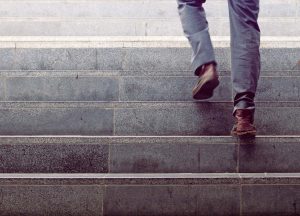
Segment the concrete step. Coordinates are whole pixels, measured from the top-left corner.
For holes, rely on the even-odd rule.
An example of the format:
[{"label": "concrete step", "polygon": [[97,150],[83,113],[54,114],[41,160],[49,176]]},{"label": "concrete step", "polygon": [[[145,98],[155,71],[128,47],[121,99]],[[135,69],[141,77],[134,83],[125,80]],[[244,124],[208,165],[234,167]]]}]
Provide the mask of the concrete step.
[{"label": "concrete step", "polygon": [[[180,72],[190,71],[190,67],[191,49],[187,41],[184,37],[0,37],[0,70],[109,70],[130,71],[136,75],[141,75],[146,72],[150,75],[159,74],[169,75]],[[262,66],[262,71],[283,71],[300,70],[300,37],[263,37],[261,46]],[[228,37],[213,37],[213,41],[217,60],[219,64],[219,70],[224,71],[230,71],[230,43]]]},{"label": "concrete step", "polygon": [[[0,131],[1,135],[125,135],[123,136],[132,135],[228,135],[233,125],[232,108],[232,102],[0,102]],[[300,114],[300,103],[297,101],[293,102],[260,102],[256,103],[257,110],[256,115],[256,123],[259,135],[295,135],[300,134],[299,116]]]},{"label": "concrete step", "polygon": [[[168,75],[168,71],[164,71],[165,75],[156,74],[152,75],[137,72],[113,71],[74,71],[70,70],[58,71],[14,71],[4,70],[0,72],[0,101],[193,101],[192,94],[192,89],[198,80],[191,72],[183,71],[174,72]],[[300,70],[298,71],[262,71],[256,98],[257,101],[300,101],[299,89],[300,83]],[[231,101],[233,97],[231,84],[230,71],[220,71],[220,77],[221,85],[216,89],[214,97],[208,101]]]},{"label": "concrete step", "polygon": [[[66,1],[62,0],[50,1],[41,0],[29,1],[8,1],[1,0],[0,3],[2,6],[0,12],[0,17],[5,18],[9,17],[13,18],[18,17],[34,17],[38,18],[45,17],[53,17],[66,18],[68,17],[89,18],[118,17],[125,18],[177,18],[178,16],[176,1],[170,0],[120,0],[100,1],[86,0]],[[287,0],[283,2],[279,0],[260,1],[260,17],[299,17],[300,13],[299,0]],[[203,5],[206,11],[207,17],[228,17],[228,4],[226,0],[210,0]]]},{"label": "concrete step", "polygon": [[299,215],[297,204],[300,194],[300,173],[264,174],[260,173],[252,174],[223,174],[113,174],[0,174],[1,199],[0,210],[3,215],[85,215],[200,215]]},{"label": "concrete step", "polygon": [[[134,36],[163,35],[183,35],[178,15],[176,1],[165,0],[161,1],[137,0],[139,1],[125,0],[101,1],[65,1],[61,0],[55,1],[8,1],[3,2],[0,12],[0,35],[5,36],[9,36],[13,35],[18,36],[72,36],[103,36],[130,35]],[[295,27],[299,25],[300,5],[299,0],[288,0],[283,3],[279,0],[270,0],[261,2],[260,24],[263,36],[298,36],[300,32],[299,28]],[[229,35],[228,11],[227,1],[221,0],[211,1],[204,4],[206,9],[212,35],[223,36]]]},{"label": "concrete step", "polygon": [[289,173],[300,173],[300,136],[259,136],[255,139],[248,139],[242,140],[226,136],[205,137],[195,136],[183,137],[185,136],[136,137],[101,136],[0,136],[0,156],[1,160],[0,173],[226,173],[262,173],[266,172]]},{"label": "concrete step", "polygon": [[[182,36],[183,32],[179,18],[146,18],[142,19],[134,18],[120,18],[116,17],[96,18],[53,18],[30,18],[22,18],[0,18],[0,36]],[[299,36],[300,30],[298,27],[300,22],[300,17],[260,17],[259,22],[262,36]],[[211,36],[227,36],[230,34],[229,21],[228,17],[208,17],[210,32]]]}]

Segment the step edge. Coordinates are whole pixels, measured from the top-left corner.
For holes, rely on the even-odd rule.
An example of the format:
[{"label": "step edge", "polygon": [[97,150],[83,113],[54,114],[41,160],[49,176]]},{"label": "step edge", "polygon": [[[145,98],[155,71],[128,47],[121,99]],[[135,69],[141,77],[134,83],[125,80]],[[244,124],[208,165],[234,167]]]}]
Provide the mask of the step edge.
[{"label": "step edge", "polygon": [[33,173],[31,174],[0,174],[0,185],[14,186],[31,185],[64,185],[68,184],[73,185],[129,185],[245,185],[249,184],[254,185],[300,185],[300,173],[193,173],[151,174],[135,174],[131,173],[109,174],[59,174],[55,173],[49,174],[41,174]]},{"label": "step edge", "polygon": [[[139,139],[150,138],[163,138],[161,139],[168,138],[211,138],[209,139],[218,138],[233,138],[230,136],[226,136],[222,135],[218,136],[214,135],[192,136],[182,136],[178,135],[170,136],[162,135],[164,136],[149,136],[151,135],[145,136],[131,136],[133,135],[127,136],[108,136],[102,135],[104,136],[90,135],[0,135],[0,139],[3,138],[100,138],[98,139],[105,138],[110,138],[114,139],[119,138],[117,139],[124,138],[132,138],[136,139],[141,138]],[[300,134],[298,135],[257,135],[256,138],[300,138]]]},{"label": "step edge", "polygon": [[[76,107],[78,108],[82,107],[91,108],[99,107],[105,109],[136,109],[159,108],[171,108],[175,107],[180,108],[189,108],[197,106],[209,106],[217,104],[227,106],[232,106],[233,101],[224,101],[218,100],[220,101],[0,101],[0,109],[35,108],[72,108]],[[275,107],[279,108],[284,107],[300,107],[300,101],[256,101],[256,107]]]},{"label": "step edge", "polygon": [[272,145],[276,144],[285,145],[296,144],[300,143],[300,135],[259,135],[254,139],[240,139],[236,137],[228,136],[94,136],[72,135],[0,135],[0,146],[34,145],[74,145],[72,146],[81,145],[123,145],[155,145],[157,144],[162,145],[166,144],[167,145],[223,145]]},{"label": "step edge", "polygon": [[[179,16],[177,15],[164,17],[146,16],[130,16],[124,15],[126,16],[86,16],[82,17],[78,16],[0,16],[0,21],[3,22],[29,22],[27,21],[34,22],[79,22],[100,21],[104,20],[107,21],[111,21],[115,22],[120,20],[128,22],[132,22],[133,20],[142,22],[157,21],[179,22]],[[257,19],[261,22],[265,22],[276,21],[278,22],[291,21],[297,22],[300,18],[296,15],[288,16],[264,16],[262,15]],[[230,22],[228,21],[229,15],[221,16],[223,15],[217,16],[211,16],[209,13],[206,18],[210,21],[225,21],[226,23]]]},{"label": "step edge", "polygon": [[[182,36],[116,36],[112,37],[102,36],[89,36],[85,37],[79,36],[0,36],[0,48],[39,48],[43,49],[48,48],[133,48],[189,48],[190,46],[187,40]],[[287,36],[279,37],[266,36],[261,38],[261,48],[300,48],[300,37],[290,36],[292,37]],[[215,48],[230,48],[230,38],[226,36],[213,36],[212,39]]]},{"label": "step edge", "polygon": [[64,178],[92,178],[99,179],[108,178],[106,179],[113,178],[125,178],[123,179],[130,178],[147,178],[151,179],[152,178],[156,179],[163,178],[182,178],[180,179],[189,178],[240,178],[250,178],[248,177],[257,178],[281,178],[285,177],[294,178],[300,178],[300,173],[270,173],[264,172],[266,173],[0,173],[0,179],[13,178],[25,179],[27,178],[31,179],[34,178],[38,179],[45,178],[59,179]]},{"label": "step edge", "polygon": [[[22,77],[26,78],[29,77],[46,77],[53,78],[74,77],[83,78],[92,77],[115,78],[151,78],[195,78],[195,75],[191,73],[191,70],[152,70],[142,72],[133,70],[41,70],[8,70],[2,69],[0,72],[0,77],[9,77],[7,78]],[[300,69],[294,70],[261,70],[261,74],[260,77],[267,78],[281,78],[300,77]],[[231,77],[231,70],[218,70],[219,76],[222,77]]]}]

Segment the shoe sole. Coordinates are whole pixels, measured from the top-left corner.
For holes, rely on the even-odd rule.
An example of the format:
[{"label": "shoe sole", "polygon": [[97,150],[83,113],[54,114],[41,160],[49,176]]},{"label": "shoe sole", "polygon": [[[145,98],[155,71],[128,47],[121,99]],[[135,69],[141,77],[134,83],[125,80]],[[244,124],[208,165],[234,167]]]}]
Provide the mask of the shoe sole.
[{"label": "shoe sole", "polygon": [[256,131],[250,131],[240,132],[232,131],[231,134],[232,136],[237,137],[243,138],[254,137],[256,136]]},{"label": "shoe sole", "polygon": [[217,79],[213,79],[215,80],[208,81],[201,85],[198,85],[193,91],[193,98],[197,100],[202,100],[210,98],[213,96],[213,92],[215,88],[219,85],[219,80]]}]

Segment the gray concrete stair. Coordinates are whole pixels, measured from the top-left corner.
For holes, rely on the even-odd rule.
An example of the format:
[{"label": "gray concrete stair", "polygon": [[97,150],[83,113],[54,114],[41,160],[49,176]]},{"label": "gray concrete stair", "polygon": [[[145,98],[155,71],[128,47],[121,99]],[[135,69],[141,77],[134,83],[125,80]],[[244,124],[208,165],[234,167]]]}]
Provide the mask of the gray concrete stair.
[{"label": "gray concrete stair", "polygon": [[299,210],[297,206],[300,194],[300,174],[283,173],[279,174],[275,173],[231,174],[222,173],[218,174],[188,174],[180,173],[178,174],[18,174],[0,174],[1,203],[0,208],[2,215],[20,215],[24,214],[35,215],[92,215],[152,215],[299,215]]},{"label": "gray concrete stair", "polygon": [[0,136],[0,211],[0,215],[144,215],[231,215],[299,215],[300,186],[300,126],[299,122],[300,110],[299,94],[300,70],[300,30],[297,26],[300,20],[300,0],[270,0],[261,2],[260,24],[263,36],[261,45],[262,71],[257,97],[256,123],[259,137],[243,140],[228,136],[233,125],[232,108],[232,92],[230,82],[230,49],[227,0],[208,0],[205,6],[218,62],[221,84],[214,97],[208,101],[196,102],[191,99],[191,89],[196,81],[190,67],[191,48],[182,34],[175,0],[82,0],[70,1],[60,0],[8,1],[0,0]]},{"label": "gray concrete stair", "polygon": [[[178,16],[176,1],[170,0],[116,0],[106,1],[82,0],[70,1],[56,0],[55,2],[42,0],[28,1],[18,1],[14,0],[6,1],[2,0],[0,1],[3,5],[0,12],[0,17],[4,18],[7,17],[59,17],[98,18],[108,17],[113,18],[117,17],[126,18],[177,18]],[[299,16],[300,9],[299,6],[299,0],[288,0],[284,2],[278,0],[260,1],[260,15],[263,17],[295,17]],[[228,4],[226,0],[212,0],[205,3],[204,5],[208,17],[228,17]]]},{"label": "gray concrete stair", "polygon": [[[1,135],[115,135],[119,136],[136,135],[212,135],[229,135],[231,129],[234,121],[232,115],[232,102],[0,102],[0,120],[1,118],[0,131]],[[300,113],[300,103],[296,101],[294,102],[258,102],[256,105],[257,109],[256,116],[256,124],[258,128],[258,134],[263,135],[298,135],[300,132],[299,117]]]},{"label": "gray concrete stair", "polygon": [[[225,37],[213,37],[219,68],[221,83],[213,99],[203,102],[193,102],[190,91],[197,80],[193,75],[189,63],[191,51],[186,39],[182,37],[12,37],[1,37],[0,80],[0,93],[1,135],[156,135],[228,135],[233,123],[231,114],[233,97],[230,82],[230,58],[229,39]],[[300,130],[298,122],[299,110],[299,79],[300,39],[296,37],[263,37],[261,49],[262,59],[262,72],[257,97],[257,124],[260,135],[298,135]],[[218,124],[222,121],[223,125]]]},{"label": "gray concrete stair", "polygon": [[[182,36],[183,32],[179,18],[152,19],[150,18],[143,19],[121,18],[66,18],[64,19],[58,18],[0,18],[0,35],[3,36],[81,36],[117,36],[121,35],[132,36]],[[299,17],[286,18],[278,17],[275,18],[265,17],[259,19],[262,36],[299,36],[300,31],[297,27],[300,21]],[[208,19],[209,25],[211,35],[218,36],[228,36],[230,33],[228,17],[222,18],[217,18],[213,17]]]},{"label": "gray concrete stair", "polygon": [[[25,101],[45,101],[79,101],[103,101],[111,102],[150,101],[181,101],[193,101],[192,94],[192,90],[198,79],[193,75],[191,71],[175,71],[168,73],[168,71],[157,72],[146,73],[118,71],[106,71],[94,70],[90,71],[74,70],[65,70],[59,71],[41,70],[29,71],[19,70],[15,71],[3,70],[0,73],[0,101]],[[294,71],[262,71],[257,92],[256,100],[261,102],[268,101],[300,101],[299,89],[300,83],[300,70]],[[231,101],[234,95],[232,92],[231,80],[229,71],[220,71],[220,86],[215,90],[214,97],[208,101]]]},{"label": "gray concrete stair", "polygon": [[[190,68],[191,49],[185,37],[128,37],[124,36],[120,37],[34,37],[0,37],[0,70],[52,70],[111,70],[123,71],[135,75],[160,75],[187,74],[191,75]],[[300,50],[300,37],[262,37],[261,51],[262,61],[262,70],[275,72],[282,71],[292,71],[299,70]],[[213,43],[215,48],[216,56],[221,71],[230,71],[230,42],[228,37],[213,37]]]},{"label": "gray concrete stair", "polygon": [[[190,69],[190,49],[184,37],[74,37],[0,37],[0,43],[1,62],[0,93],[2,118],[1,134],[22,134],[26,135],[43,134],[61,135],[66,134],[99,135],[227,135],[233,122],[230,116],[231,108],[231,93],[229,84],[230,66],[229,40],[225,37],[213,37],[222,80],[222,84],[213,100],[209,103],[192,103],[190,97],[190,89],[194,78]],[[298,122],[300,38],[296,37],[262,37],[262,76],[258,97],[258,124],[261,134],[281,134],[292,135],[299,134]],[[225,127],[207,127],[206,123],[201,125],[199,122],[207,121],[214,126],[215,111],[226,113],[228,117],[218,116],[224,123]],[[170,94],[168,88],[181,88],[186,89],[179,94]],[[280,122],[290,122],[284,126]]]},{"label": "gray concrete stair", "polygon": [[136,136],[132,137],[124,136],[0,136],[0,156],[1,160],[0,173],[121,173],[235,173],[300,173],[300,136],[259,136],[255,139],[246,139],[242,140],[226,136]]},{"label": "gray concrete stair", "polygon": [[[3,6],[0,11],[0,35],[3,36],[68,36],[115,36],[119,35],[144,36],[183,35],[178,15],[176,1],[168,0],[157,1],[143,0],[127,0],[93,1],[88,0],[80,1],[66,1],[62,0],[52,1],[7,1],[1,0]],[[299,36],[300,29],[296,27],[299,24],[300,4],[299,0],[290,0],[283,2],[279,0],[270,0],[266,1],[261,1],[260,27],[264,36]],[[227,7],[227,1],[223,0],[212,0],[203,5],[206,9],[212,35],[223,36],[229,35],[229,28]]]}]

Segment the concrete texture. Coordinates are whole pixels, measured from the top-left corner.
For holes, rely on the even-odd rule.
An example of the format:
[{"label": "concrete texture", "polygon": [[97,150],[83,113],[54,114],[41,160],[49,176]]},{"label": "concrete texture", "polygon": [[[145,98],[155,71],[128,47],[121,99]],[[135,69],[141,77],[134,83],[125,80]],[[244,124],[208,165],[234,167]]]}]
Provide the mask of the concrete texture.
[{"label": "concrete texture", "polygon": [[[1,22],[0,27],[0,35],[39,35],[74,36],[83,35],[87,36],[96,35],[103,36],[130,35],[134,36],[141,35],[145,36],[154,35],[162,36],[165,35],[183,35],[178,16],[176,1],[165,0],[161,1],[155,1],[143,0],[137,1],[123,0],[125,1],[115,0],[107,2],[103,1],[79,1],[67,2],[60,0],[55,2],[43,1],[29,1],[17,2],[13,1],[7,2],[2,0],[3,4],[0,13]],[[299,0],[289,0],[284,3],[278,0],[270,0],[265,2],[261,2],[260,17],[260,23],[263,35],[276,36],[299,36],[299,29],[294,27],[299,23]],[[228,10],[227,2],[218,0],[204,3],[212,35],[229,35]],[[282,31],[277,31],[279,27]]]},{"label": "concrete texture", "polygon": [[[190,48],[167,48],[163,49],[159,48],[151,48],[146,50],[140,49],[135,50],[133,49],[129,50],[124,65],[124,70],[132,70],[137,71],[141,70],[146,71],[159,71],[164,70],[168,71],[173,70],[190,70],[190,58],[191,52]],[[262,70],[296,70],[299,59],[299,49],[295,48],[277,48],[273,49],[269,48],[261,49],[262,63]],[[230,56],[228,48],[215,48],[216,56],[217,60],[219,63],[219,70],[230,70]]]},{"label": "concrete texture", "polygon": [[132,143],[134,144],[120,145],[110,145],[110,172],[121,173],[170,173],[197,173],[199,172],[203,173],[226,172],[236,172],[237,166],[237,146],[233,144],[220,144],[222,145],[212,144],[203,145],[181,144],[177,143],[171,144],[154,144],[142,145]]},{"label": "concrete texture", "polygon": [[[137,19],[133,18],[103,17],[97,18],[89,17],[79,18],[75,17],[73,18],[69,17],[65,18],[55,17],[36,17],[32,18],[22,17],[16,18],[3,18],[0,24],[0,35],[3,36],[125,36],[183,36],[183,33],[180,22],[178,17],[164,18],[149,18]],[[259,20],[262,36],[299,36],[300,30],[294,27],[298,25],[300,18],[298,17],[261,17]],[[216,36],[230,36],[229,25],[229,21],[228,17],[208,17],[209,26],[211,35]]]},{"label": "concrete texture", "polygon": [[[101,135],[136,136],[147,135],[145,136],[176,135],[229,135],[231,129],[234,122],[232,115],[232,102],[0,102],[1,132],[2,135]],[[300,128],[299,129],[298,118],[300,109],[298,102],[256,102],[256,109],[255,122],[259,135],[294,135],[299,134]]]},{"label": "concrete texture", "polygon": [[[196,106],[183,108],[175,106],[171,108],[163,108],[129,109],[119,109],[115,111],[115,125],[116,135],[194,135],[226,135],[229,133],[232,122],[231,111],[231,107],[224,104],[203,103]],[[218,124],[222,121],[222,125]],[[218,119],[217,121],[213,119]]]},{"label": "concrete texture", "polygon": [[[62,174],[19,174],[0,174],[1,187],[0,188],[2,200],[0,210],[3,215],[22,215],[26,214],[35,215],[55,215],[59,214],[68,215],[157,215],[248,215],[298,215],[297,203],[299,199],[299,184],[285,182],[284,184],[280,183],[250,184],[240,184],[240,181],[234,181],[230,183],[218,182],[218,179],[237,179],[242,180],[249,177],[241,177],[244,175],[231,175],[224,173],[219,175],[207,174],[182,174],[170,175],[164,174],[156,175],[134,174],[108,175],[74,174],[70,175]],[[269,179],[282,179],[289,178],[293,175],[286,173],[280,176],[276,174],[269,175]],[[252,175],[253,182],[257,179],[268,178],[266,174],[258,173]],[[188,179],[193,179],[199,183],[191,185]],[[138,184],[144,180],[151,182],[151,184]],[[292,178],[299,180],[299,173]],[[204,179],[209,180],[210,184],[204,183]],[[116,179],[120,180],[118,184],[113,183]],[[129,185],[127,179],[133,179]],[[107,181],[102,186],[103,178]],[[164,179],[169,179],[169,183],[165,182]],[[47,181],[53,183],[47,186]],[[14,185],[18,182],[24,185]]]},{"label": "concrete texture", "polygon": [[17,215],[81,215],[93,216],[96,215],[102,216],[103,187],[95,186],[65,186],[0,186],[1,196],[0,211],[2,216]]},{"label": "concrete texture", "polygon": [[70,108],[61,109],[57,108],[15,109],[4,109],[6,108],[0,110],[1,124],[0,128],[2,135],[11,135],[15,134],[24,135],[45,135],[43,134],[52,135],[54,134],[59,135],[68,135],[72,134],[87,135],[113,135],[113,111],[111,110],[88,108],[86,109]]},{"label": "concrete texture", "polygon": [[266,131],[272,131],[273,134],[287,134],[294,135],[299,134],[298,128],[298,115],[300,114],[297,114],[298,108],[294,107],[294,108],[290,107],[292,108],[277,107],[276,109],[272,108],[265,107],[265,108],[262,107],[257,109],[257,114],[255,118],[256,120],[256,124],[258,128],[259,132],[257,133],[261,134],[265,134],[269,132]]},{"label": "concrete texture", "polygon": [[16,144],[10,145],[0,145],[1,150],[0,157],[1,158],[0,173],[96,173],[104,173],[108,172],[108,159],[109,149],[108,145],[103,144],[93,145],[89,145],[83,144],[77,145],[65,143],[60,145],[54,144],[29,144],[17,145]]},{"label": "concrete texture", "polygon": [[0,69],[3,70],[10,70],[14,68],[15,51],[14,49],[10,48],[3,48],[1,49],[0,50]]},{"label": "concrete texture", "polygon": [[[96,174],[0,174],[2,201],[1,209],[4,215],[17,214],[38,214],[45,211],[49,214],[67,214],[71,215],[88,211],[88,215],[102,215],[102,208],[104,215],[128,215],[148,214],[173,215],[189,215],[194,213],[198,215],[224,215],[224,211],[229,215],[277,214],[290,215],[297,214],[297,203],[299,187],[296,182],[299,181],[299,173],[293,175],[286,173],[281,175],[277,174],[264,174],[258,173],[250,175],[244,174],[228,174],[221,174],[112,174],[108,175]],[[240,184],[244,179],[253,180],[252,184]],[[294,179],[294,184],[283,179]],[[209,207],[218,203],[218,208]],[[268,200],[267,204],[263,204],[264,200]],[[16,182],[23,185],[15,186]],[[260,182],[264,178],[264,185]],[[60,205],[55,205],[58,201]],[[81,208],[82,204],[86,208]]]},{"label": "concrete texture", "polygon": [[39,18],[36,20],[29,18],[15,18],[11,19],[3,19],[0,24],[1,29],[0,34],[2,36],[115,36],[119,35],[136,36],[145,36],[145,26],[144,21],[138,21],[130,19],[109,19],[105,18],[95,19],[81,19],[71,18],[67,19],[53,18],[48,18],[44,19]]},{"label": "concrete texture", "polygon": [[300,89],[299,90],[300,84],[300,76],[287,76],[281,75],[283,76],[271,77],[267,76],[263,76],[260,78],[259,85],[257,91],[256,97],[256,101],[300,101],[300,93],[299,95]]},{"label": "concrete texture", "polygon": [[96,51],[96,59],[97,65],[96,63],[96,68],[100,70],[123,70],[123,64],[126,53],[127,52],[123,49],[105,48],[97,48]]},{"label": "concrete texture", "polygon": [[1,101],[5,100],[5,90],[6,92],[5,81],[2,79],[0,79],[0,99]]},{"label": "concrete texture", "polygon": [[[120,83],[120,100],[123,101],[192,101],[192,90],[198,80],[196,77],[192,76],[193,77],[127,77],[121,78]],[[229,101],[232,97],[231,90],[230,77],[220,77],[221,84],[216,90],[214,94],[214,100],[225,101]]]},{"label": "concrete texture", "polygon": [[203,186],[199,187],[195,186],[179,186],[175,187],[171,186],[157,186],[153,187],[145,186],[138,186],[134,187],[126,186],[108,186],[106,190],[104,202],[104,215],[160,215],[239,215],[239,191],[237,186],[225,186],[221,187],[215,186]]},{"label": "concrete texture", "polygon": [[300,211],[298,207],[300,196],[300,188],[298,185],[292,186],[287,185],[277,186],[267,185],[269,186],[254,186],[248,185],[250,186],[242,186],[242,215],[274,215],[299,215]]},{"label": "concrete texture", "polygon": [[2,186],[19,185],[77,185],[87,185],[114,186],[112,185],[121,186],[135,186],[139,185],[158,186],[171,185],[175,186],[192,185],[200,186],[211,185],[225,185],[223,186],[242,185],[299,185],[300,179],[300,173],[239,173],[241,174],[233,173],[160,173],[162,174],[154,173],[145,173],[141,174],[131,173],[109,174],[93,174],[89,173],[85,174],[82,173],[78,174],[69,174],[65,173],[57,174],[58,173],[50,174],[39,174],[35,173],[27,174],[0,174],[0,181]]},{"label": "concrete texture", "polygon": [[28,69],[37,70],[37,69],[44,70],[56,70],[63,69],[68,70],[72,69],[79,70],[83,69],[87,70],[92,69],[96,69],[96,49],[40,49],[36,48],[34,49],[16,49],[14,56],[14,67],[9,69],[30,70]]},{"label": "concrete texture", "polygon": [[[109,101],[189,101],[194,101],[192,97],[192,90],[199,78],[189,75],[187,71],[185,76],[179,75],[157,76],[144,75],[138,76],[137,71],[135,76],[128,75],[126,72],[118,71],[71,71],[65,70],[63,71],[1,71],[0,76],[0,100],[3,101]],[[298,70],[292,74],[288,71],[280,72],[267,72],[263,71],[260,79],[256,97],[256,101],[300,101],[299,86],[300,78]],[[233,97],[231,87],[231,81],[229,72],[220,71],[220,86],[215,90],[214,95],[209,101],[231,101]]]},{"label": "concrete texture", "polygon": [[285,172],[289,169],[289,172],[299,172],[300,170],[298,165],[299,163],[299,157],[300,151],[299,144],[291,142],[289,143],[280,143],[274,142],[272,143],[261,143],[249,144],[241,145],[239,149],[239,159],[240,157],[239,166],[239,172],[245,173],[249,173],[278,172]]},{"label": "concrete texture", "polygon": [[[46,1],[24,2],[5,2],[0,12],[0,17],[78,17],[82,18],[87,17],[117,17],[146,18],[169,18],[178,16],[176,1],[168,0],[155,1],[143,0],[138,1],[122,0],[113,0],[108,2],[104,1],[80,1],[70,2],[60,1],[52,2]],[[261,9],[260,13],[262,17],[296,17],[299,10],[297,7],[300,1],[296,0],[289,0],[284,3],[279,0],[271,0],[267,1],[263,1],[259,4]],[[212,0],[204,4],[208,17],[228,17],[227,2],[223,0]]]},{"label": "concrete texture", "polygon": [[[166,102],[162,107],[135,108],[137,109],[117,109],[115,112],[115,131],[116,135],[202,135],[228,135],[233,125],[232,108],[232,103],[217,103],[205,102],[203,103],[192,103],[181,106],[175,103],[171,106],[168,107]],[[257,103],[257,108],[255,120],[259,135],[260,134],[294,135],[299,133],[298,122],[298,105],[294,104],[292,107],[288,107],[274,103]],[[288,124],[280,124],[285,121]]]},{"label": "concrete texture", "polygon": [[263,173],[268,172],[287,173],[300,173],[299,158],[299,147],[300,139],[296,136],[275,137],[265,136],[247,140],[240,140],[236,138],[226,137],[179,137],[175,136],[157,137],[127,137],[105,136],[55,136],[9,137],[1,136],[0,147],[0,156],[1,160],[0,173],[222,173],[226,172],[231,173]]},{"label": "concrete texture", "polygon": [[[72,47],[57,48],[54,42],[43,42],[36,42],[35,46],[42,48],[32,48],[31,42],[25,42],[19,45],[28,48],[18,48],[19,44],[15,44],[16,48],[11,49],[7,48],[1,50],[4,56],[3,62],[0,66],[0,70],[114,70],[131,71],[131,74],[140,75],[146,72],[159,75],[163,74],[168,75],[180,71],[193,76],[190,60],[191,56],[191,49],[187,46],[186,42],[179,42],[177,46],[185,46],[183,47],[164,47],[172,43],[172,41],[163,41],[152,44],[142,43],[138,45],[143,47],[130,47],[136,45],[129,42],[128,47],[102,48],[98,47],[84,48],[76,48],[77,45],[82,46],[93,46],[98,42],[86,42],[82,44],[78,42],[69,45],[65,42],[58,43],[59,46],[67,45]],[[292,71],[299,70],[300,47],[295,47],[298,41],[284,42],[269,41],[262,44],[261,52],[262,60],[262,71]],[[230,51],[228,45],[229,41],[226,40],[216,44],[215,50],[218,63],[218,69],[221,71],[230,71]],[[118,42],[110,42],[108,45],[114,46]],[[283,48],[280,46],[294,46],[294,48]],[[6,42],[1,42],[5,47]],[[118,46],[125,46],[123,43]],[[269,46],[273,43],[273,48]],[[146,47],[150,45],[156,47]]]},{"label": "concrete texture", "polygon": [[115,101],[119,99],[118,84],[118,79],[115,77],[81,77],[77,76],[71,77],[10,77],[6,78],[6,99],[9,101]]}]

